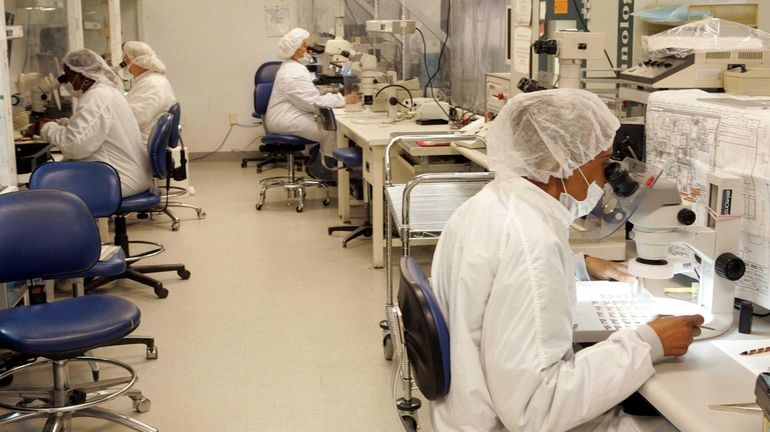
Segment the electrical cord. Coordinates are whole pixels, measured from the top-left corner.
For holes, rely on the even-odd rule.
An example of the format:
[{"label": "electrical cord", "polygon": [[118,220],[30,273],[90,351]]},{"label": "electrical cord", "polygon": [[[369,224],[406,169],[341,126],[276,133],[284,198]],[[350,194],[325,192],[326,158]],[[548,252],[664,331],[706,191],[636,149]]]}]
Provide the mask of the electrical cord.
[{"label": "electrical cord", "polygon": [[[440,69],[440,64],[448,37],[448,31],[447,33],[440,52],[437,66],[435,71],[432,76],[428,68],[427,53],[427,44],[423,33],[419,28],[415,28],[420,34],[423,46],[423,60],[426,73],[429,79],[423,91],[423,96],[426,97],[428,88]],[[431,96],[434,101],[441,110],[447,117],[447,119],[452,121],[453,125],[460,127],[462,126],[456,121],[452,120],[450,115],[443,107],[435,95],[433,87],[431,87]],[[451,109],[456,107],[450,105]]]},{"label": "electrical cord", "polygon": [[237,123],[235,124],[231,124],[224,138],[218,147],[211,151],[195,158],[191,158],[190,161],[195,161],[203,159],[208,157],[220,150],[226,143],[226,142],[235,126],[248,128],[255,127],[262,127],[258,124],[250,125],[239,124]]},{"label": "electrical cord", "polygon": [[412,94],[410,90],[404,86],[399,84],[389,84],[381,88],[375,93],[374,98],[376,99],[377,96],[384,90],[391,87],[396,87],[400,88],[404,90],[409,94],[411,107],[414,107],[414,102]]},{"label": "electrical cord", "polygon": [[[581,10],[578,6],[577,1],[578,0],[572,0],[573,6],[574,6],[578,16],[579,20],[585,29],[586,31],[590,33],[590,30],[582,15]],[[616,68],[615,67],[606,49],[604,49],[604,53],[607,60],[611,68],[612,69]]]}]

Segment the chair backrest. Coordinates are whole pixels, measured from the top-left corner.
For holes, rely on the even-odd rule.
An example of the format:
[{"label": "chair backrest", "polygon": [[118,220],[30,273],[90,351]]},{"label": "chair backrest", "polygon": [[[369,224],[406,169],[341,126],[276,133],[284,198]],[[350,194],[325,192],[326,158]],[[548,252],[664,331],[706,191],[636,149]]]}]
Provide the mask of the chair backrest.
[{"label": "chair backrest", "polygon": [[449,332],[438,304],[433,294],[428,280],[417,262],[412,257],[402,257],[400,263],[400,283],[398,297],[398,303],[401,310],[404,332],[404,342],[409,360],[412,366],[418,387],[428,400],[434,400],[448,393],[451,381]]},{"label": "chair backrest", "polygon": [[[258,118],[262,118],[266,112],[272,90],[272,85],[275,79],[276,74],[282,63],[281,61],[270,61],[262,64],[255,73],[254,84],[255,87],[253,96],[254,102],[254,112]],[[268,84],[270,86],[264,86]]]},{"label": "chair backrest", "polygon": [[327,131],[337,131],[337,124],[333,109],[331,107],[314,104],[315,120],[319,128],[319,129]]},{"label": "chair backrest", "polygon": [[180,129],[181,111],[180,104],[176,102],[168,111],[173,117],[173,119],[169,136],[169,141],[168,148],[176,148],[179,143],[180,137]]},{"label": "chair backrest", "polygon": [[32,173],[29,183],[29,189],[44,189],[61,190],[73,193],[86,203],[94,217],[107,217],[113,215],[120,208],[122,200],[121,193],[121,185],[119,175],[113,167],[103,162],[93,161],[86,162],[67,161],[63,162],[47,163],[40,166]]},{"label": "chair backrest", "polygon": [[171,159],[170,152],[168,147],[171,130],[173,122],[173,116],[169,113],[164,113],[158,120],[149,138],[147,150],[150,160],[150,164],[154,177],[162,179],[167,178],[173,163]]},{"label": "chair backrest", "polygon": [[51,279],[64,274],[80,273],[89,269],[98,261],[101,247],[98,230],[88,206],[79,198],[70,192],[51,190],[31,190],[0,195],[0,282],[18,281],[39,278]]}]

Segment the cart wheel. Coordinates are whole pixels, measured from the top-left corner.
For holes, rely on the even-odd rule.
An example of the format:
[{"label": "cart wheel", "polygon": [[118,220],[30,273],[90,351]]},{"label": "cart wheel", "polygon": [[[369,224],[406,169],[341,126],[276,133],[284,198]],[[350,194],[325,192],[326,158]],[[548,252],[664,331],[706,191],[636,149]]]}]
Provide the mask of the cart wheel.
[{"label": "cart wheel", "polygon": [[158,358],[158,350],[157,346],[151,346],[153,347],[148,347],[146,353],[146,359],[150,360],[154,360]]},{"label": "cart wheel", "polygon": [[386,334],[383,339],[383,348],[384,356],[386,360],[391,360],[394,358],[395,350],[393,343],[392,334]]}]

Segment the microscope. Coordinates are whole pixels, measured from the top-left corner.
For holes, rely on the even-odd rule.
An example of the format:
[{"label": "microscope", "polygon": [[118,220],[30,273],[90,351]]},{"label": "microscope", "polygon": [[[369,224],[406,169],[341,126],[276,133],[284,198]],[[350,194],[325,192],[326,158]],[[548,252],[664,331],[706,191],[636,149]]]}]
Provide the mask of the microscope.
[{"label": "microscope", "polygon": [[[535,54],[554,55],[558,60],[559,74],[558,88],[581,88],[581,68],[584,61],[602,58],[605,46],[605,37],[604,33],[585,32],[574,30],[555,31],[554,39],[546,40],[538,40],[533,43],[532,47]],[[538,81],[530,80],[519,82],[519,89],[524,92],[529,92],[545,89]]]},{"label": "microscope", "polygon": [[45,116],[49,104],[53,101],[59,110],[61,110],[61,99],[59,91],[60,84],[52,74],[44,75],[35,72],[21,74],[16,82],[17,94],[13,95],[14,129],[20,134],[32,124],[37,125],[38,121]]},{"label": "microscope", "polygon": [[[630,235],[636,246],[638,257],[629,261],[629,272],[639,278],[658,279],[669,279],[678,273],[694,272],[699,279],[696,304],[682,300],[656,298],[656,308],[661,307],[660,314],[702,314],[705,319],[699,340],[719,336],[732,326],[736,282],[745,272],[745,262],[735,254],[739,245],[743,207],[743,178],[716,170],[707,175],[709,199],[706,220],[699,223],[694,203],[683,201],[675,182],[628,165],[644,166],[639,161],[627,159],[622,162],[612,162],[604,172],[614,193],[606,198],[599,216],[606,222],[627,220],[634,225]],[[694,253],[694,259],[671,255],[669,249],[672,244],[682,244]],[[625,205],[619,205],[618,200],[623,201]]]}]

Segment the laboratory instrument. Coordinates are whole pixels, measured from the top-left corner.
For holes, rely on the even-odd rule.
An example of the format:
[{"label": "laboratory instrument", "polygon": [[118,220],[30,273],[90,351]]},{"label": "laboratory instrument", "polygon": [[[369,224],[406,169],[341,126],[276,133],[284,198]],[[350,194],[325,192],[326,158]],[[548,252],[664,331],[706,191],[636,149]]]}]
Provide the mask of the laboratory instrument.
[{"label": "laboratory instrument", "polygon": [[581,88],[581,69],[583,61],[603,58],[605,46],[605,35],[602,33],[571,30],[556,31],[553,40],[539,40],[534,42],[532,46],[535,54],[554,55],[558,60],[559,73],[558,84],[559,88]]},{"label": "laboratory instrument", "polygon": [[[614,193],[592,212],[593,218],[599,218],[610,228],[607,233],[625,224],[626,219],[634,225],[631,236],[635,243],[638,257],[629,262],[629,272],[641,278],[668,279],[679,273],[695,272],[699,279],[697,305],[705,319],[704,325],[716,330],[703,329],[700,339],[718,336],[728,330],[732,324],[736,281],[745,273],[745,262],[735,254],[738,250],[743,209],[743,181],[740,177],[720,171],[713,171],[708,174],[710,201],[706,223],[696,224],[697,218],[693,203],[683,201],[676,185],[673,181],[650,174],[641,162],[627,159],[622,163],[616,162],[609,165],[605,173]],[[683,244],[695,254],[694,258],[671,255],[669,249],[672,244]],[[684,301],[660,298],[670,304]],[[683,309],[691,310],[690,302],[684,302]],[[595,223],[597,219],[591,219],[586,224]]]}]

